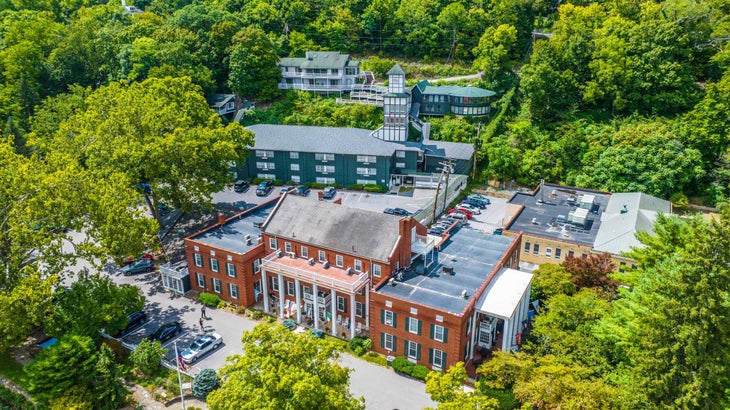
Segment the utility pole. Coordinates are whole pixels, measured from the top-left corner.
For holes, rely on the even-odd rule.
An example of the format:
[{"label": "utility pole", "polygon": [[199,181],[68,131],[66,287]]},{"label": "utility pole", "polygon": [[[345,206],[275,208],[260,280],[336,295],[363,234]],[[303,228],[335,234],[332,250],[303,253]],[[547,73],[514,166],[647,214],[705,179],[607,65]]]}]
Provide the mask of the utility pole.
[{"label": "utility pole", "polygon": [[446,202],[448,194],[448,187],[450,172],[451,174],[453,167],[453,163],[448,158],[446,161],[442,162],[441,163],[443,167],[443,171],[445,174],[446,179],[445,186],[443,202],[443,210],[446,210]]},{"label": "utility pole", "polygon": [[450,160],[447,160],[439,163],[442,165],[442,172],[439,178],[437,186],[436,194],[434,198],[434,204],[432,218],[432,222],[435,222],[439,199],[439,195],[441,191],[441,185],[444,180],[446,184],[446,187],[444,193],[444,210],[445,206],[446,197],[448,193],[448,178],[451,171],[452,164]]}]

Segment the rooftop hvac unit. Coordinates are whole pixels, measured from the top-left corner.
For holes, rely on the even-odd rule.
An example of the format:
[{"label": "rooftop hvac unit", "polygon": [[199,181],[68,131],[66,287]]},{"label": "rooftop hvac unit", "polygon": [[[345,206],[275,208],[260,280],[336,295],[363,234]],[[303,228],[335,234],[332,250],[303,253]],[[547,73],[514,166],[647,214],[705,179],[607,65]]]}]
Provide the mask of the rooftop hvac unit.
[{"label": "rooftop hvac unit", "polygon": [[330,267],[328,266],[330,266],[328,261],[326,261],[323,263],[323,267],[326,269]]},{"label": "rooftop hvac unit", "polygon": [[443,266],[442,269],[443,273],[446,274],[450,275],[454,275],[454,272],[453,267],[449,266]]},{"label": "rooftop hvac unit", "polygon": [[246,235],[245,234],[244,239],[246,242],[250,242],[251,238],[251,236],[250,235]]},{"label": "rooftop hvac unit", "polygon": [[283,252],[281,250],[277,250],[276,254],[279,258],[283,256]]},{"label": "rooftop hvac unit", "polygon": [[394,277],[393,279],[392,277],[389,281],[389,282],[391,286],[395,286],[396,284]]},{"label": "rooftop hvac unit", "polygon": [[315,259],[313,258],[309,258],[308,261],[309,265],[314,265],[315,263]]},{"label": "rooftop hvac unit", "polygon": [[352,269],[351,267],[347,267],[346,272],[348,275],[352,274]]},{"label": "rooftop hvac unit", "polygon": [[252,243],[252,241],[250,237],[247,237],[245,241],[246,246],[247,245],[251,245]]}]

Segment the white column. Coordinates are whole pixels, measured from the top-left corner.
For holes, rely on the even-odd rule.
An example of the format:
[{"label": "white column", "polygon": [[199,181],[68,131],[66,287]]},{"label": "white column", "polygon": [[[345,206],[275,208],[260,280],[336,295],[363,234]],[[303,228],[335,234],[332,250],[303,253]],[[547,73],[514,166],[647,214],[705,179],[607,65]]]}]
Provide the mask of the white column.
[{"label": "white column", "polygon": [[366,328],[370,329],[369,328],[369,301],[370,285],[368,282],[365,287],[365,298],[366,298],[364,310],[365,318],[365,322]]},{"label": "white column", "polygon": [[316,283],[314,283],[313,286],[313,291],[314,313],[314,320],[315,328],[319,328],[319,321],[318,300],[318,287]]},{"label": "white column", "polygon": [[269,307],[269,298],[266,272],[262,267],[261,272],[262,287],[263,293],[263,299],[264,311],[268,314],[270,310]]},{"label": "white column", "polygon": [[297,310],[297,323],[301,323],[301,295],[300,282],[298,278],[295,278],[295,294]]},{"label": "white column", "polygon": [[355,316],[356,310],[356,306],[355,293],[352,293],[348,295],[350,299],[350,337],[351,339],[355,337],[355,329],[356,325],[355,321],[356,315]]},{"label": "white column", "polygon": [[337,315],[336,307],[337,309],[336,296],[336,291],[333,287],[333,289],[331,289],[331,321],[332,326],[331,331],[332,331],[332,335],[336,336],[337,335],[337,331],[336,327],[337,325],[336,321]]},{"label": "white column", "polygon": [[473,315],[471,319],[471,324],[470,328],[472,333],[471,336],[471,350],[469,353],[469,359],[473,359],[475,347],[476,336],[478,331],[477,324],[478,311],[475,309]]},{"label": "white column", "polygon": [[280,307],[279,312],[279,317],[283,319],[284,315],[285,297],[286,293],[284,285],[283,276],[280,274],[278,274],[279,294],[279,303]]},{"label": "white column", "polygon": [[505,319],[503,325],[503,333],[502,350],[504,351],[508,351],[510,350],[509,339],[509,335],[508,337],[509,331],[510,321],[509,319]]}]

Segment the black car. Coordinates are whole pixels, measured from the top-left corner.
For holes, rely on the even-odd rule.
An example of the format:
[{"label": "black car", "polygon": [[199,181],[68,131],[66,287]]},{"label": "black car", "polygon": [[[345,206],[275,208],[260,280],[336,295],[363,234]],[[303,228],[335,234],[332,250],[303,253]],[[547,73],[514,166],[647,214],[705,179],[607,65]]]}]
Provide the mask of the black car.
[{"label": "black car", "polygon": [[265,196],[269,194],[272,190],[273,188],[273,181],[269,180],[265,180],[260,183],[259,184],[256,190],[256,195],[259,196]]},{"label": "black car", "polygon": [[234,183],[234,191],[238,193],[242,193],[247,191],[249,189],[250,185],[248,181],[244,180],[239,180]]},{"label": "black car", "polygon": [[392,208],[385,208],[383,212],[387,214],[394,215],[395,215],[395,210]]},{"label": "black car", "polygon": [[177,335],[182,331],[182,327],[179,322],[175,321],[175,322],[166,323],[159,327],[155,332],[145,338],[151,341],[159,341],[163,343],[168,340]]},{"label": "black car", "polygon": [[310,188],[304,185],[301,185],[297,187],[296,191],[295,191],[297,195],[302,196],[306,196],[309,194],[310,190]]},{"label": "black car", "polygon": [[152,272],[155,268],[153,259],[140,259],[122,268],[122,271],[125,276],[133,275],[134,274]]},{"label": "black car", "polygon": [[404,216],[410,216],[410,214],[407,210],[400,208],[394,208],[393,210],[395,215]]},{"label": "black car", "polygon": [[126,327],[122,330],[115,336],[119,337],[123,336],[127,334],[133,329],[137,327],[143,323],[147,320],[147,314],[143,311],[136,311],[128,315],[128,323]]},{"label": "black car", "polygon": [[323,199],[331,199],[335,197],[336,193],[336,188],[332,186],[328,186],[323,189]]}]

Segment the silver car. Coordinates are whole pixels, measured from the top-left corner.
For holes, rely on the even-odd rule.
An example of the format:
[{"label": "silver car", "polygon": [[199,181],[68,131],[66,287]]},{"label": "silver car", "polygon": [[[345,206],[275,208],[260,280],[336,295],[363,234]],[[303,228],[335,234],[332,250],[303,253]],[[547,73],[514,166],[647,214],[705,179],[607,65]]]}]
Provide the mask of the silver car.
[{"label": "silver car", "polygon": [[186,349],[182,351],[181,356],[186,363],[194,363],[199,358],[209,352],[219,347],[222,343],[222,335],[215,333],[210,334],[206,334],[194,342]]}]

